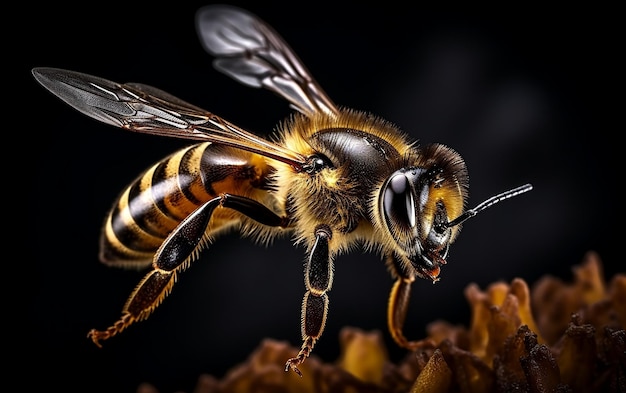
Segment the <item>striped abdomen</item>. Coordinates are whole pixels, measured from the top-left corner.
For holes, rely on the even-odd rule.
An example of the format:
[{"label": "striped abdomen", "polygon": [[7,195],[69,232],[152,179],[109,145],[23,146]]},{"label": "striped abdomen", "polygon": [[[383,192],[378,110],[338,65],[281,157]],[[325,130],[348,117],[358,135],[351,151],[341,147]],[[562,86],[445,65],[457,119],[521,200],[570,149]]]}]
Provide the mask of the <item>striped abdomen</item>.
[{"label": "striped abdomen", "polygon": [[[140,268],[149,264],[155,252],[170,232],[186,217],[203,203],[223,193],[247,196],[261,201],[268,193],[262,189],[269,168],[261,156],[224,146],[207,143],[200,143],[181,150],[151,167],[138,178],[123,192],[107,217],[102,232],[100,248],[100,259],[105,263],[115,265]],[[217,231],[227,225],[239,222],[236,213],[228,209],[218,209],[212,219],[209,231]]]}]

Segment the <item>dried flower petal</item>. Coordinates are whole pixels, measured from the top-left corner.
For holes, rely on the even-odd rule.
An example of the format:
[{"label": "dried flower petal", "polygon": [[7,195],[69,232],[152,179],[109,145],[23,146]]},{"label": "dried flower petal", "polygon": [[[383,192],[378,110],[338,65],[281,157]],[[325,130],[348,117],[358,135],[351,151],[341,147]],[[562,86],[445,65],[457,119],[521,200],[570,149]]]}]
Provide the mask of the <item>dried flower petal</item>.
[{"label": "dried flower petal", "polygon": [[384,346],[381,331],[366,332],[353,328],[343,328],[340,334],[341,355],[337,365],[346,371],[363,381],[380,385],[383,380],[383,374],[385,367],[389,362],[387,350]]},{"label": "dried flower petal", "polygon": [[449,391],[452,376],[452,372],[448,366],[440,350],[439,349],[434,351],[433,355],[429,359],[424,368],[415,381],[410,391],[412,393],[433,392],[431,393],[444,393]]},{"label": "dried flower petal", "polygon": [[551,351],[546,345],[538,344],[536,340],[533,336],[525,335],[525,345],[529,355],[520,358],[521,364],[525,373],[529,388],[529,392],[535,393],[554,392],[570,392],[569,388],[561,383],[558,365]]}]

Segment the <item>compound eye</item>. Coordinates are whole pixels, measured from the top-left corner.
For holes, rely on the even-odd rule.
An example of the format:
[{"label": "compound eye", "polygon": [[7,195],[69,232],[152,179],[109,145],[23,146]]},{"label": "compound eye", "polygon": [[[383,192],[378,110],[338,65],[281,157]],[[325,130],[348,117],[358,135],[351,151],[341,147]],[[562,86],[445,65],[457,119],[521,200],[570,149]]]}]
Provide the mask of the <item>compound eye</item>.
[{"label": "compound eye", "polygon": [[383,209],[387,223],[395,226],[399,226],[406,229],[415,227],[416,223],[415,203],[410,183],[408,179],[404,173],[396,173],[388,181],[385,187],[383,198]]}]

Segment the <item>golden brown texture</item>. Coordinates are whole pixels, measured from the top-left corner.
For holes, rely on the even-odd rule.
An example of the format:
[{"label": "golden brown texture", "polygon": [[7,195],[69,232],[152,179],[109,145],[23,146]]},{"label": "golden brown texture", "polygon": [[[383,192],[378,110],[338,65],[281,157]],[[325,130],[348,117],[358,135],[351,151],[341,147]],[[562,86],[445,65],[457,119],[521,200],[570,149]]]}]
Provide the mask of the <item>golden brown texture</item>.
[{"label": "golden brown texture", "polygon": [[[580,266],[575,266],[573,282],[569,284],[550,276],[542,277],[531,290],[523,279],[517,278],[508,283],[495,282],[483,290],[473,283],[466,288],[465,295],[472,311],[472,317],[468,327],[454,326],[444,321],[436,321],[427,326],[427,336],[420,342],[419,349],[397,364],[390,363],[380,331],[365,332],[355,328],[344,328],[340,335],[341,357],[335,363],[325,363],[314,355],[301,366],[302,378],[291,372],[284,372],[284,361],[296,353],[299,349],[267,338],[247,361],[232,369],[222,380],[206,375],[201,376],[193,393],[284,392],[312,393],[331,392],[413,393],[426,391],[438,393],[455,392],[626,392],[626,275],[618,274],[607,283],[603,277],[600,259],[595,253],[588,253]],[[144,384],[137,390],[141,393],[158,393],[152,386]]]}]

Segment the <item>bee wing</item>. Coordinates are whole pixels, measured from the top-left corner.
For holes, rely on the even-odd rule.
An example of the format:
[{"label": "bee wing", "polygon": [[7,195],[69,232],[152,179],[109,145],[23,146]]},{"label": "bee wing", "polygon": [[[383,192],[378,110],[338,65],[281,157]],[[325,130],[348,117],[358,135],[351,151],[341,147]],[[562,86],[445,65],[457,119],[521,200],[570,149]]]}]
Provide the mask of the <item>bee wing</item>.
[{"label": "bee wing", "polygon": [[196,15],[196,27],[202,44],[206,51],[215,56],[214,65],[217,70],[246,85],[257,88],[263,87],[281,96],[290,102],[292,107],[308,116],[320,111],[334,117],[338,113],[338,109],[316,82],[295,54],[279,35],[267,24],[254,15],[236,7],[221,5],[212,5],[201,8]]},{"label": "bee wing", "polygon": [[159,89],[146,85],[133,83],[121,84],[97,77],[77,72],[53,68],[35,68],[31,71],[37,81],[62,100],[84,114],[105,123],[136,132],[195,140],[208,141],[232,146],[287,163],[300,168],[305,162],[305,158],[299,154],[248,132],[214,114],[192,105]]}]

